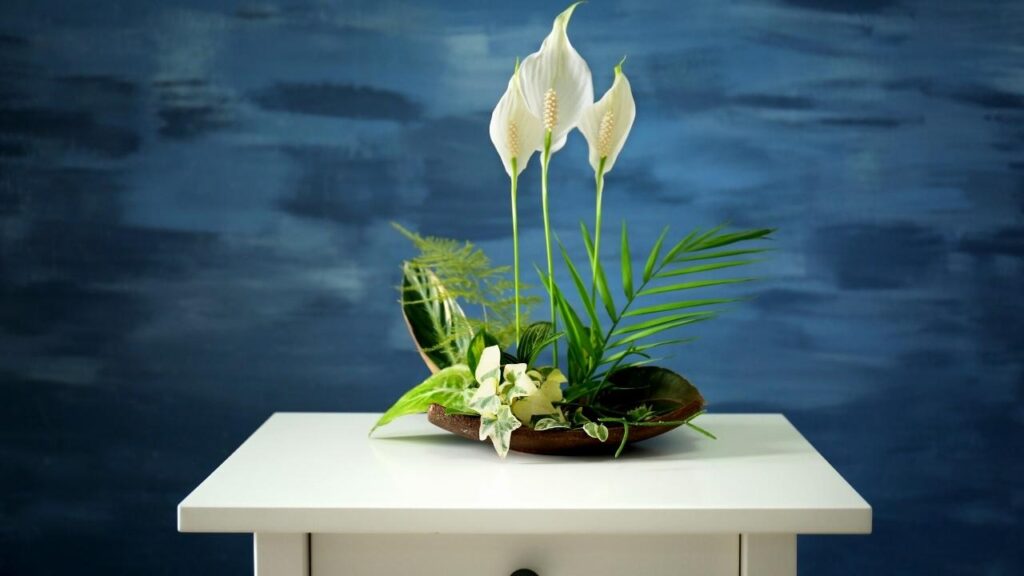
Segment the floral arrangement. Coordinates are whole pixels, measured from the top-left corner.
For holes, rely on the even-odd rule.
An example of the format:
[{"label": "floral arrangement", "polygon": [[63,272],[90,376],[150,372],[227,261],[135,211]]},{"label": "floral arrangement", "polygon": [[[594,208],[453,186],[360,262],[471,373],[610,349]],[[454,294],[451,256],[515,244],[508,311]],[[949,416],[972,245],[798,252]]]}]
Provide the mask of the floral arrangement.
[{"label": "floral arrangement", "polygon": [[[422,236],[395,225],[421,252],[403,265],[401,304],[408,328],[432,376],[403,395],[377,422],[374,430],[403,415],[426,412],[433,405],[442,406],[447,414],[476,416],[479,421],[479,440],[490,439],[499,456],[505,457],[513,443],[513,433],[522,428],[547,434],[575,430],[604,443],[611,429],[621,428],[617,457],[628,441],[630,428],[686,426],[712,437],[692,421],[703,411],[703,399],[686,379],[666,368],[652,366],[654,350],[690,340],[665,334],[714,317],[735,298],[681,299],[688,291],[750,281],[752,277],[707,277],[705,273],[748,265],[766,248],[749,244],[768,237],[772,229],[727,231],[722,227],[693,231],[667,244],[668,226],[661,233],[635,272],[627,225],[623,222],[618,239],[621,287],[612,288],[602,263],[602,202],[606,175],[612,170],[633,126],[637,108],[621,61],[615,66],[612,86],[595,102],[590,68],[568,40],[567,28],[578,2],[559,14],[539,50],[516,64],[513,74],[491,117],[489,134],[510,180],[513,266],[494,266],[480,249],[467,242]],[[548,174],[553,155],[563,148],[570,132],[578,128],[589,146],[589,162],[595,177],[595,211],[592,231],[582,222],[580,228],[588,266],[581,271],[560,241],[555,258],[550,220]],[[521,282],[518,234],[518,178],[535,152],[539,153],[542,213],[547,267],[536,271],[547,298],[548,319],[529,323],[529,310],[543,299],[525,295],[530,288]],[[559,258],[572,286],[567,292],[556,280],[556,263]],[[679,412],[683,406],[694,406],[694,398],[700,399],[693,412]],[[550,358],[549,365],[539,365],[542,358]]]}]

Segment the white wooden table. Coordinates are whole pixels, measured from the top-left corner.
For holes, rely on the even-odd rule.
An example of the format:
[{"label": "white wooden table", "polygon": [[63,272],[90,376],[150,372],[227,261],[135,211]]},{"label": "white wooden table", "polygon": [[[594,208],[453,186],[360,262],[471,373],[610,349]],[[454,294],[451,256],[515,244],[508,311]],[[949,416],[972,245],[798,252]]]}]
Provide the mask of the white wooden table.
[{"label": "white wooden table", "polygon": [[257,576],[358,576],[378,574],[505,576],[525,567],[542,576],[667,575],[793,576],[796,572],[796,534],[865,534],[871,531],[871,508],[782,415],[705,415],[699,423],[720,437],[714,441],[682,428],[627,450],[622,458],[537,456],[512,453],[502,462],[488,443],[473,443],[436,429],[422,417],[404,417],[368,438],[366,434],[379,415],[351,413],[320,414],[276,413],[178,506],[178,527],[181,532],[242,532],[255,534],[255,569]]}]

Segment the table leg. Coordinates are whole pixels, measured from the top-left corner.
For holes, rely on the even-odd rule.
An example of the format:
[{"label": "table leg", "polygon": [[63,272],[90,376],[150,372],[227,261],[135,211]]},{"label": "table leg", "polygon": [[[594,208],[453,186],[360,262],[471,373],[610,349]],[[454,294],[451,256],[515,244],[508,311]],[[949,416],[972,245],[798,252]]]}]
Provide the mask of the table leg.
[{"label": "table leg", "polygon": [[797,576],[797,540],[795,534],[742,534],[740,545],[740,576]]},{"label": "table leg", "polygon": [[311,535],[303,533],[255,533],[254,538],[254,570],[255,576],[309,576],[310,570],[309,548]]}]

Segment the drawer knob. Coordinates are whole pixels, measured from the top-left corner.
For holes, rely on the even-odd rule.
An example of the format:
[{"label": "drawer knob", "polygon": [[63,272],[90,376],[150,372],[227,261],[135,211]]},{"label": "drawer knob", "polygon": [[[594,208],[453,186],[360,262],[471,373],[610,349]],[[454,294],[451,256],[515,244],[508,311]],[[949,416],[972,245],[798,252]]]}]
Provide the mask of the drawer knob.
[{"label": "drawer knob", "polygon": [[519,569],[513,572],[510,576],[539,576],[536,572],[532,570],[523,568],[525,569]]}]

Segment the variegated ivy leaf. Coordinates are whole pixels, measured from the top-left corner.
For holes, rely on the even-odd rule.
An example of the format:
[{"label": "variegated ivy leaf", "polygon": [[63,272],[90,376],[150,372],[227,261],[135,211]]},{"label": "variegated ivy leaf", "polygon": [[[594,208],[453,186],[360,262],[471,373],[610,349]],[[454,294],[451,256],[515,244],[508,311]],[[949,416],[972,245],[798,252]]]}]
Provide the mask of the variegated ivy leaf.
[{"label": "variegated ivy leaf", "polygon": [[[561,384],[566,381],[564,375],[558,370],[554,368],[546,368],[539,371],[530,371],[528,375],[534,384],[530,392],[512,403],[513,413],[522,421],[529,424],[535,416],[543,416],[555,414],[559,420],[564,419],[559,408],[553,404],[562,400]],[[536,386],[535,381],[541,384]]]},{"label": "variegated ivy leaf", "polygon": [[522,426],[521,422],[514,416],[507,405],[502,405],[494,415],[481,415],[479,433],[480,440],[490,437],[496,451],[501,458],[505,458],[509,450],[512,432]]},{"label": "variegated ivy leaf", "polygon": [[555,429],[566,429],[570,427],[568,422],[554,418],[546,417],[547,418],[542,418],[535,423],[534,428],[535,430],[540,431]]},{"label": "variegated ivy leaf", "polygon": [[443,369],[432,375],[423,382],[405,393],[384,413],[371,430],[371,434],[378,428],[387,424],[397,418],[405,415],[426,412],[430,405],[436,403],[454,411],[468,411],[466,395],[474,380],[472,373],[465,364],[457,364]]},{"label": "variegated ivy leaf", "polygon": [[496,345],[485,347],[480,356],[475,372],[476,381],[483,385],[486,381],[493,380],[496,387],[501,375],[501,369],[500,365],[501,355],[500,347]]},{"label": "variegated ivy leaf", "polygon": [[605,442],[608,438],[609,433],[607,427],[603,424],[593,422],[589,422],[583,426],[584,432],[589,436],[603,442]]},{"label": "variegated ivy leaf", "polygon": [[527,371],[527,364],[509,364],[505,366],[504,374],[505,382],[510,385],[505,395],[510,400],[530,396],[538,392],[538,387],[531,376]]},{"label": "variegated ivy leaf", "polygon": [[473,394],[468,403],[468,407],[482,416],[492,416],[497,413],[502,404],[501,398],[498,394],[498,383],[496,379],[492,378],[486,378],[480,385]]}]

